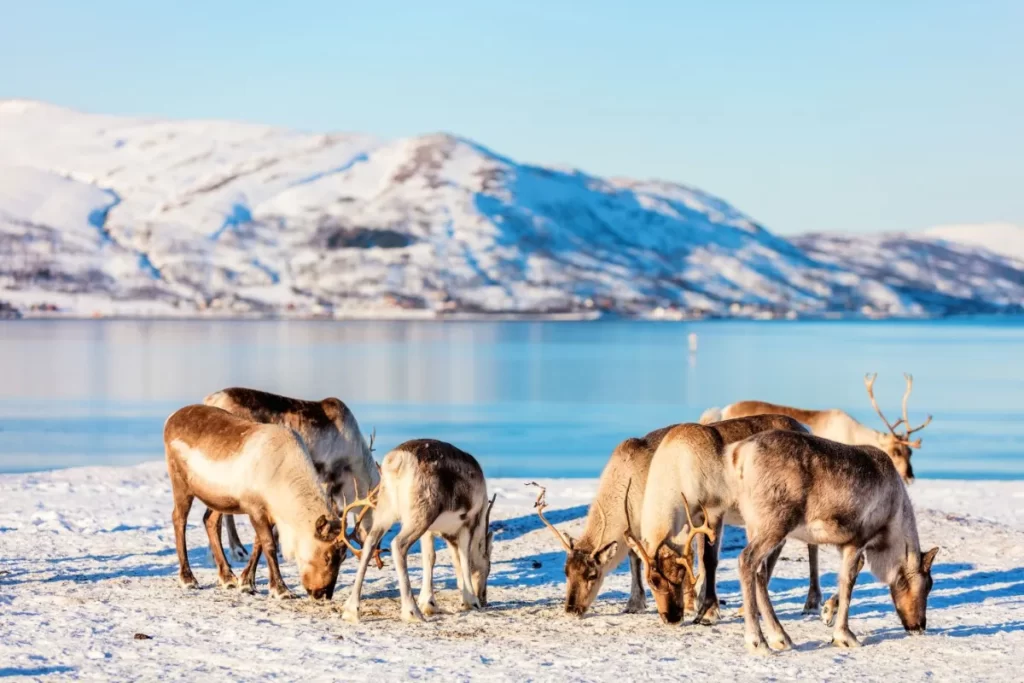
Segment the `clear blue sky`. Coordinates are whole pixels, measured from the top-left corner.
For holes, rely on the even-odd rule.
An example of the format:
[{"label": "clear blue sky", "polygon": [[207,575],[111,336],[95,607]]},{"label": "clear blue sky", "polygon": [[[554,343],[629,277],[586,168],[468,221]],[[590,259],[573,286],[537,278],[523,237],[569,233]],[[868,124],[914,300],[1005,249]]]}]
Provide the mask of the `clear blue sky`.
[{"label": "clear blue sky", "polygon": [[360,130],[390,137],[444,130],[470,137],[521,161],[571,164],[594,173],[679,180],[721,196],[776,231],[915,229],[938,223],[1004,220],[1024,224],[1024,0],[671,2],[374,2],[346,3],[208,2],[0,0],[0,97],[29,97],[100,112],[242,119],[315,130]]}]

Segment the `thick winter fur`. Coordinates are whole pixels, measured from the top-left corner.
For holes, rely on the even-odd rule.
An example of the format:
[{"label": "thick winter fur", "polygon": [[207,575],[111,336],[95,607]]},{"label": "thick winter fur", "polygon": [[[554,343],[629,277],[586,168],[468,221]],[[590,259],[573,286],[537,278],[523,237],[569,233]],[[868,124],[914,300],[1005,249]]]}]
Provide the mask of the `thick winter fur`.
[{"label": "thick winter fur", "polygon": [[789,416],[806,425],[814,435],[844,444],[874,446],[887,453],[904,481],[910,483],[914,477],[911,461],[913,450],[891,433],[884,433],[865,426],[843,411],[837,409],[825,410],[807,410],[757,401],[743,401],[726,406],[723,410],[713,408],[705,411],[700,420],[703,425],[721,420],[765,414],[777,414]]},{"label": "thick winter fur", "polygon": [[[185,533],[188,515],[195,497],[208,507],[204,520],[222,587],[239,586],[222,551],[219,522],[222,514],[249,514],[268,562],[271,595],[284,598],[291,595],[281,578],[276,558],[276,543],[270,527],[277,526],[284,557],[296,560],[306,592],[316,599],[332,597],[341,557],[332,540],[342,528],[328,504],[303,441],[292,430],[275,425],[256,424],[214,407],[192,404],[170,415],[164,426],[165,453],[174,499],[173,519],[182,586],[197,587],[188,562]],[[254,591],[256,552],[242,576],[241,586]]]},{"label": "thick winter fur", "polygon": [[[454,548],[455,570],[461,577],[460,586],[464,609],[480,608],[485,604],[492,538],[488,528],[488,504],[486,483],[482,469],[471,455],[446,442],[425,439],[405,442],[387,454],[381,463],[381,483],[373,524],[366,539],[352,592],[345,606],[344,619],[358,621],[361,589],[365,573],[373,551],[385,533],[398,521],[401,527],[391,546],[401,597],[401,618],[406,621],[423,621],[423,611],[430,613],[435,609],[430,574],[426,571],[419,605],[413,600],[407,570],[407,554],[412,544],[430,531],[442,536]],[[425,569],[433,564],[433,539],[428,537],[423,545]]]},{"label": "thick winter fur", "polygon": [[[703,595],[697,610],[697,622],[714,623],[719,616],[715,577],[726,514],[733,512],[732,495],[725,478],[722,454],[726,445],[766,430],[785,429],[806,432],[805,428],[793,418],[780,415],[763,415],[717,422],[711,425],[683,424],[673,427],[664,437],[654,455],[650,467],[642,505],[640,539],[647,553],[658,566],[647,568],[647,577],[661,617],[667,624],[682,621],[686,605],[684,572],[677,562],[680,558],[689,559],[691,550],[680,545],[689,529],[682,494],[689,504],[695,521],[701,517],[701,506],[706,507],[709,517],[706,523],[716,531],[714,544],[705,543],[701,558],[705,574]],[[733,513],[728,521],[742,526],[743,520]],[[811,582],[813,591],[817,586],[816,571]]]},{"label": "thick winter fur", "polygon": [[[865,552],[871,571],[879,580],[889,584],[895,608],[907,632],[922,633],[926,626],[926,602],[932,583],[930,572],[938,547],[922,554],[913,509],[905,485],[889,457],[876,447],[844,445],[812,435],[788,431],[767,431],[727,447],[724,456],[726,478],[735,497],[735,505],[746,522],[748,545],[740,555],[739,568],[744,604],[747,648],[756,654],[791,647],[791,642],[775,615],[767,590],[767,578],[761,567],[789,536],[808,543],[836,545],[844,558],[839,575],[839,605],[832,642],[845,648],[860,645],[848,626],[848,614],[859,555]],[[757,615],[763,618],[769,638],[766,642]]]},{"label": "thick winter fur", "polygon": [[644,438],[630,438],[619,444],[613,452],[601,475],[596,496],[589,510],[584,531],[577,540],[567,536],[571,549],[567,554],[565,566],[567,585],[565,609],[569,614],[582,615],[594,601],[607,574],[613,571],[629,553],[632,577],[631,590],[626,609],[629,613],[643,612],[646,608],[640,560],[628,547],[624,535],[627,524],[624,503],[630,509],[629,522],[632,535],[639,537],[642,502],[650,464],[655,451],[671,426],[648,433]]},{"label": "thick winter fur", "polygon": [[[368,445],[353,414],[343,402],[334,397],[316,401],[299,400],[257,390],[235,387],[216,392],[204,398],[204,404],[221,408],[235,415],[255,422],[281,425],[290,428],[301,436],[307,448],[319,478],[327,490],[329,499],[340,507],[344,501],[353,501],[366,495],[380,480]],[[232,517],[227,516],[227,529],[233,558],[240,561],[245,558],[246,552],[238,537]],[[361,540],[372,525],[372,510],[364,518],[358,533]]]}]

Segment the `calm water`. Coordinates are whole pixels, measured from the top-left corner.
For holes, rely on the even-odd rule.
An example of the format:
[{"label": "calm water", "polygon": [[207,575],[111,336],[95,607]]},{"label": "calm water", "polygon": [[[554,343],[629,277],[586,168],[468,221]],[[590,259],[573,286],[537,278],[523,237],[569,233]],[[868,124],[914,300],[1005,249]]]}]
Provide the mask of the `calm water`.
[{"label": "calm water", "polygon": [[[703,409],[750,397],[805,407],[839,407],[874,427],[880,426],[861,384],[864,372],[878,371],[876,394],[892,420],[898,414],[905,370],[916,376],[910,416],[915,423],[931,412],[936,419],[922,434],[925,446],[914,455],[915,470],[923,477],[1024,478],[1024,320],[977,320],[951,322],[799,323],[732,322],[680,323],[520,323],[19,321],[0,323],[0,471],[23,471],[92,464],[126,464],[162,458],[161,428],[169,412],[220,388],[239,384],[309,399],[337,395],[351,406],[367,433],[375,425],[381,454],[406,439],[427,436],[449,440],[478,456],[490,476],[596,476],[617,441],[674,422],[696,420]],[[699,350],[691,356],[686,343],[689,332],[698,333]]]}]

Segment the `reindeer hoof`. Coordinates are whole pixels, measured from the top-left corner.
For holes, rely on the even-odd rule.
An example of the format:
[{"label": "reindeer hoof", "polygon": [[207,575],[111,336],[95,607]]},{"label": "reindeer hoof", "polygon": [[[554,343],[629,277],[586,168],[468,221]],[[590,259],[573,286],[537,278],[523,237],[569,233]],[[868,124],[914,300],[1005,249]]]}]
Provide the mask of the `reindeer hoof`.
[{"label": "reindeer hoof", "polygon": [[710,626],[717,624],[721,618],[720,610],[717,604],[713,604],[700,612],[693,622],[695,624]]},{"label": "reindeer hoof", "polygon": [[861,644],[851,631],[842,632],[834,633],[831,643],[834,646],[844,648],[856,648],[861,647]]},{"label": "reindeer hoof", "polygon": [[792,649],[793,644],[787,633],[783,632],[780,634],[770,636],[770,640],[768,641],[768,645],[772,650],[781,651]]},{"label": "reindeer hoof", "polygon": [[219,576],[219,586],[223,589],[235,589],[239,587],[237,578],[233,575],[225,576]]},{"label": "reindeer hoof", "polygon": [[810,597],[809,595],[802,612],[805,615],[814,615],[819,613],[820,607],[820,596]]},{"label": "reindeer hoof", "polygon": [[765,640],[762,639],[759,641],[746,640],[746,648],[749,654],[760,656],[769,656],[773,653]]},{"label": "reindeer hoof", "polygon": [[824,603],[821,609],[821,619],[824,624],[829,627],[833,626],[835,619],[838,606],[838,601],[835,596]]},{"label": "reindeer hoof", "polygon": [[198,589],[199,585],[195,577],[190,573],[185,574],[179,574],[179,583],[183,588],[190,589]]},{"label": "reindeer hoof", "polygon": [[401,620],[408,623],[416,623],[425,621],[423,614],[420,612],[419,608],[414,605],[414,606],[402,609]]},{"label": "reindeer hoof", "polygon": [[418,603],[419,608],[423,615],[430,616],[437,614],[438,608],[434,598],[430,598],[429,600],[422,601]]},{"label": "reindeer hoof", "polygon": [[271,597],[277,600],[286,600],[295,599],[296,595],[284,585],[281,585],[276,587],[272,587],[270,591]]},{"label": "reindeer hoof", "polygon": [[644,600],[634,601],[630,600],[627,604],[625,611],[625,613],[633,614],[637,614],[642,613],[646,611],[646,603]]},{"label": "reindeer hoof", "polygon": [[248,551],[242,546],[236,547],[232,546],[229,551],[230,558],[236,562],[241,563],[248,560]]},{"label": "reindeer hoof", "polygon": [[354,624],[360,623],[360,618],[358,610],[352,610],[348,608],[345,608],[342,614],[342,617],[344,621]]},{"label": "reindeer hoof", "polygon": [[462,611],[478,610],[482,610],[482,607],[478,599],[474,595],[470,601],[463,597]]}]

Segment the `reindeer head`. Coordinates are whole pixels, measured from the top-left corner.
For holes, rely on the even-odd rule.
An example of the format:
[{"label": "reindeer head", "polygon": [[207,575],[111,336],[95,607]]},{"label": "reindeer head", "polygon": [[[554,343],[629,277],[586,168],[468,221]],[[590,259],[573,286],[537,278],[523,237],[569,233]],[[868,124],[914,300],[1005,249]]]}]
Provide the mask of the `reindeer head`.
[{"label": "reindeer head", "polygon": [[926,617],[927,597],[933,585],[931,574],[931,566],[940,548],[936,547],[923,554],[918,550],[911,549],[908,545],[904,559],[890,585],[890,592],[898,615],[906,631],[915,634],[924,633],[926,626]]},{"label": "reindeer head", "polygon": [[[873,387],[877,374],[865,375],[865,385],[872,404],[878,414],[889,430],[889,434],[884,435],[879,445],[881,449],[887,453],[903,480],[908,483],[912,482],[914,478],[913,470],[911,464],[912,449],[921,447],[921,439],[910,440],[911,434],[924,428],[931,422],[933,416],[929,415],[924,423],[917,427],[911,429],[907,411],[907,403],[912,390],[913,380],[911,375],[904,374],[907,386],[902,402],[903,417],[891,424],[886,418],[878,406],[873,393]],[[895,430],[902,424],[905,432],[900,433]]]},{"label": "reindeer head", "polygon": [[689,527],[689,531],[682,546],[684,550],[681,556],[662,540],[656,550],[653,557],[647,553],[643,543],[632,534],[627,504],[626,511],[627,527],[625,533],[626,540],[632,550],[643,562],[648,583],[654,596],[659,615],[664,623],[675,624],[681,622],[685,611],[684,593],[686,588],[695,589],[703,577],[704,571],[703,562],[697,575],[693,575],[693,559],[690,550],[693,539],[699,534],[706,535],[710,542],[714,544],[715,532],[708,525],[709,515],[702,504],[701,509],[705,519],[701,527],[697,527],[693,522],[685,495],[681,493]]},{"label": "reindeer head", "polygon": [[312,540],[300,543],[300,549],[296,557],[302,584],[310,597],[316,600],[332,600],[342,556],[340,550],[334,541],[336,537],[343,529],[340,520],[321,515],[316,522]]},{"label": "reindeer head", "polygon": [[489,500],[483,520],[483,525],[478,527],[472,537],[469,555],[470,563],[470,572],[473,590],[482,607],[487,606],[487,583],[491,566],[491,555],[493,540],[493,534],[489,526],[490,514],[496,499],[496,494]]},{"label": "reindeer head", "polygon": [[526,485],[537,486],[540,490],[534,506],[540,519],[552,532],[566,551],[567,555],[564,570],[567,580],[565,610],[569,615],[582,616],[593,602],[598,593],[611,562],[618,552],[618,543],[613,541],[598,549],[578,547],[576,541],[569,535],[556,529],[546,518],[543,513],[547,506],[545,499],[546,490],[534,481]]}]

